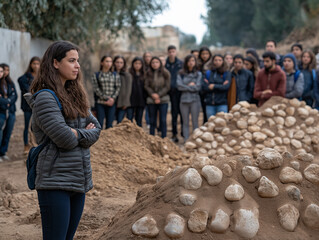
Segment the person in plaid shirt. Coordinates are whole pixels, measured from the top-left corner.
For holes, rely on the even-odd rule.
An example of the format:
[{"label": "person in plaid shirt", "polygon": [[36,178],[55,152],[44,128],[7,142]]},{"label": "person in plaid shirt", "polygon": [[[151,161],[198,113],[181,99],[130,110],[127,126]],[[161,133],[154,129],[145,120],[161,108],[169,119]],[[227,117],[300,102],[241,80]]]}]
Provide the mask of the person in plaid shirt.
[{"label": "person in plaid shirt", "polygon": [[95,97],[95,101],[97,116],[98,121],[103,129],[104,118],[106,120],[106,129],[111,127],[115,116],[116,106],[115,102],[120,90],[121,85],[120,76],[116,73],[112,71],[112,57],[108,55],[102,57],[100,64],[100,71],[93,74],[92,79],[93,88]]}]

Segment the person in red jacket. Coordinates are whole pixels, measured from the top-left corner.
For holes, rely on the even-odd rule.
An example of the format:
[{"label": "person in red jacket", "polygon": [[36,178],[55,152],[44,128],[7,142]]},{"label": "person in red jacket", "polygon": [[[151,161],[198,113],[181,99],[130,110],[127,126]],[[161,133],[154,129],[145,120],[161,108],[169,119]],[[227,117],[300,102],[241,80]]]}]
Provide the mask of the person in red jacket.
[{"label": "person in red jacket", "polygon": [[286,87],[286,76],[280,67],[281,66],[276,65],[276,55],[272,52],[265,52],[263,55],[264,67],[258,74],[255,84],[254,93],[254,98],[259,101],[258,106],[262,105],[269,99],[273,96],[280,96],[285,97]]}]

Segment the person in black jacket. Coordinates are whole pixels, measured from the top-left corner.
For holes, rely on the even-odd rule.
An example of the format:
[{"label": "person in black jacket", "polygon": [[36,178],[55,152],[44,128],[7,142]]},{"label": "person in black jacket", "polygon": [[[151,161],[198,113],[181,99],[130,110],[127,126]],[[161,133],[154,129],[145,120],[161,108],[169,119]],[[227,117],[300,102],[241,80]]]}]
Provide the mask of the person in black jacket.
[{"label": "person in black jacket", "polygon": [[217,54],[212,57],[213,69],[207,71],[202,82],[202,88],[206,94],[205,98],[207,118],[219,112],[228,112],[227,99],[227,95],[229,88],[231,84],[231,72],[227,71],[227,66],[222,55]]},{"label": "person in black jacket", "polygon": [[254,78],[252,73],[244,68],[244,57],[240,54],[238,54],[234,56],[234,68],[232,72],[232,76],[235,81],[236,87],[236,103],[242,101],[252,102],[251,101],[253,96],[254,86]]},{"label": "person in black jacket", "polygon": [[[78,48],[70,42],[58,41],[50,45],[43,57],[37,78],[33,81],[29,92],[24,96],[32,109],[32,130],[38,144],[47,144],[39,154],[36,170],[35,188],[37,192],[41,215],[43,240],[68,239],[73,239],[84,208],[85,193],[93,188],[91,163],[90,162],[90,148],[99,138],[101,127],[99,123],[89,110],[89,103],[82,82],[79,61]],[[52,90],[62,106],[61,110],[53,94],[45,90]],[[38,95],[34,96],[37,91]]]},{"label": "person in black jacket", "polygon": [[[3,63],[0,65],[4,70],[4,74],[1,80],[0,85],[0,95],[1,101],[6,103],[6,105],[0,105],[4,106],[0,109],[1,115],[1,121],[0,125],[1,131],[0,138],[1,142],[0,151],[0,157],[4,160],[9,160],[9,157],[6,155],[9,145],[10,138],[14,127],[16,116],[15,117],[16,108],[15,103],[17,99],[17,94],[16,90],[15,85],[10,76],[10,70],[9,65]],[[4,124],[5,128],[3,129]]]},{"label": "person in black jacket", "polygon": [[129,71],[132,77],[132,91],[130,97],[130,105],[131,105],[127,110],[127,118],[132,121],[134,117],[138,126],[142,127],[142,121],[144,109],[146,105],[146,92],[144,88],[145,78],[145,68],[143,59],[139,57],[135,57],[132,62],[131,67]]},{"label": "person in black jacket", "polygon": [[171,105],[172,125],[172,131],[173,135],[172,139],[174,142],[178,142],[177,133],[177,123],[178,115],[180,115],[181,126],[182,124],[182,119],[180,113],[180,107],[179,109],[181,93],[177,88],[177,76],[179,71],[183,68],[183,64],[181,60],[176,57],[177,51],[176,52],[176,47],[172,45],[170,45],[167,50],[168,52],[168,57],[166,61],[165,68],[170,72],[171,78],[171,85],[169,93]]},{"label": "person in black jacket", "polygon": [[[29,92],[30,90],[30,86],[34,78],[37,74],[40,66],[40,58],[36,56],[35,56],[31,58],[28,68],[24,74],[18,80],[21,92],[21,96]],[[25,123],[23,136],[24,144],[24,154],[28,153],[30,149],[30,147],[28,139],[28,132],[32,111],[30,107],[26,101],[23,97],[21,97],[21,108],[24,113],[24,123]]]}]

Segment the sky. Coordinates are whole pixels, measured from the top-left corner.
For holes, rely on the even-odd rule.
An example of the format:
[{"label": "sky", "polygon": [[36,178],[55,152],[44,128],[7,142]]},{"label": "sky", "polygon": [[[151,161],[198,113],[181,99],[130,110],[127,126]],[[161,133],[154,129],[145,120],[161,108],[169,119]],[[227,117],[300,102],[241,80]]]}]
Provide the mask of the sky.
[{"label": "sky", "polygon": [[196,36],[197,43],[200,44],[203,36],[207,30],[206,26],[201,18],[201,14],[202,15],[206,16],[206,9],[205,0],[168,0],[169,8],[164,11],[163,14],[155,16],[151,23],[147,25],[154,27],[156,26],[171,25],[179,28],[179,30],[183,32],[188,34],[192,34]]}]

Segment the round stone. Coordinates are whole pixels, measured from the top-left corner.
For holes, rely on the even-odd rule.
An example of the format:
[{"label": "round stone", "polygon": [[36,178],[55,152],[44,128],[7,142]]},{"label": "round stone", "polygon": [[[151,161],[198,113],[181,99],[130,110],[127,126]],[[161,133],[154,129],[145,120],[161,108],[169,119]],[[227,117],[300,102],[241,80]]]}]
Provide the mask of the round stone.
[{"label": "round stone", "polygon": [[296,122],[296,121],[295,117],[289,116],[287,118],[286,116],[285,125],[287,127],[292,127]]},{"label": "round stone", "polygon": [[185,143],[185,148],[188,150],[195,149],[197,146],[194,142],[188,141]]},{"label": "round stone", "polygon": [[298,107],[297,112],[300,118],[305,119],[309,116],[309,111],[305,108],[299,108]]},{"label": "round stone", "polygon": [[274,119],[276,123],[276,124],[280,125],[284,125],[285,120],[284,119],[283,117],[278,117],[280,116],[274,118]]},{"label": "round stone", "polygon": [[183,205],[188,206],[192,206],[194,204],[196,200],[196,196],[192,194],[188,193],[183,193],[185,194],[181,194],[179,198],[180,201]]},{"label": "round stone", "polygon": [[195,190],[201,187],[202,181],[202,179],[200,175],[197,170],[193,168],[188,168],[185,173],[181,176],[181,184],[185,189],[194,190]]},{"label": "round stone", "polygon": [[174,213],[170,213],[167,217],[166,222],[166,224],[164,228],[164,231],[167,236],[171,238],[179,238],[183,237],[184,233],[185,225],[185,220],[180,216]]},{"label": "round stone", "polygon": [[240,129],[246,129],[248,126],[247,121],[242,119],[241,118],[238,122],[237,120],[237,127]]},{"label": "round stone", "polygon": [[196,129],[195,129],[192,135],[192,138],[195,139],[196,139],[202,135],[204,133],[198,128]]},{"label": "round stone", "polygon": [[252,125],[256,124],[259,119],[255,116],[251,116],[248,120],[248,124],[251,125]]},{"label": "round stone", "polygon": [[265,141],[265,140],[267,137],[268,136],[260,132],[254,132],[253,134],[253,138],[255,142],[259,143]]},{"label": "round stone", "polygon": [[206,132],[201,135],[201,139],[207,142],[212,142],[214,139],[213,134],[209,132]]},{"label": "round stone", "polygon": [[298,99],[294,98],[289,100],[289,104],[293,107],[298,107],[302,104],[301,103]]},{"label": "round stone", "polygon": [[299,188],[298,188],[295,186],[289,185],[291,186],[287,186],[286,189],[288,195],[292,200],[297,201],[301,201],[303,199],[300,192]]},{"label": "round stone", "polygon": [[312,162],[314,159],[314,155],[313,155],[309,153],[300,153],[294,157],[297,157],[295,158],[301,161],[310,162]]},{"label": "round stone", "polygon": [[159,233],[159,229],[157,228],[157,224],[154,218],[150,215],[145,215],[145,216],[141,218],[134,223],[132,227],[132,232],[136,235],[146,237],[151,237],[149,238],[156,237]]},{"label": "round stone", "polygon": [[214,186],[219,184],[222,180],[223,173],[222,172],[220,169],[212,165],[208,165],[202,168],[202,174],[205,178],[207,181],[209,185]]},{"label": "round stone", "polygon": [[298,184],[302,182],[303,178],[301,173],[290,167],[284,167],[281,171],[279,177],[280,181],[285,184],[286,183],[294,183]]},{"label": "round stone", "polygon": [[319,165],[317,164],[310,164],[304,171],[305,178],[309,181],[314,184],[319,184]]},{"label": "round stone", "polygon": [[229,185],[225,191],[225,198],[230,201],[237,201],[241,200],[244,196],[244,190],[242,186],[236,183],[234,184]]},{"label": "round stone", "polygon": [[275,197],[279,194],[279,189],[276,185],[275,183],[274,183],[266,177],[264,176],[262,176],[259,183],[258,192],[259,196],[266,198],[270,198]]},{"label": "round stone", "polygon": [[277,213],[279,218],[279,221],[281,225],[285,230],[290,231],[294,231],[297,225],[298,221],[300,215],[298,209],[291,204],[286,204],[277,209]]},{"label": "round stone", "polygon": [[274,113],[273,109],[269,108],[267,108],[262,112],[262,116],[269,117],[273,117],[275,113]]},{"label": "round stone", "polygon": [[319,207],[317,204],[313,204],[313,203],[309,205],[308,205],[305,211],[303,218],[304,223],[310,228],[315,229],[319,229]]},{"label": "round stone", "polygon": [[218,118],[214,119],[214,122],[216,126],[221,127],[225,127],[227,124],[225,120],[223,118],[217,117]]},{"label": "round stone", "polygon": [[216,216],[213,216],[210,224],[210,228],[212,232],[221,233],[225,232],[228,228],[230,223],[230,217],[226,212],[221,209],[218,209],[215,215]]},{"label": "round stone", "polygon": [[261,177],[261,173],[259,169],[259,168],[251,166],[246,166],[242,168],[242,174],[247,182],[252,183],[254,182]]},{"label": "round stone", "polygon": [[283,162],[283,159],[280,153],[277,151],[273,149],[268,148],[264,148],[264,149],[260,151],[257,157],[256,162],[259,168],[264,169],[271,169],[276,168],[281,166]]},{"label": "round stone", "polygon": [[200,209],[195,209],[190,213],[190,217],[188,221],[188,227],[191,232],[198,233],[205,231],[207,224],[208,216],[208,212]]},{"label": "round stone", "polygon": [[289,107],[286,109],[286,113],[290,116],[293,116],[295,112],[295,108],[293,107]]},{"label": "round stone", "polygon": [[257,233],[259,229],[259,219],[258,221],[259,216],[259,212],[257,208],[253,208],[255,209],[239,209],[234,211],[234,232],[241,237],[248,239],[250,239],[254,237]]},{"label": "round stone", "polygon": [[299,149],[302,148],[302,144],[299,140],[293,139],[291,140],[291,144],[295,149]]}]

